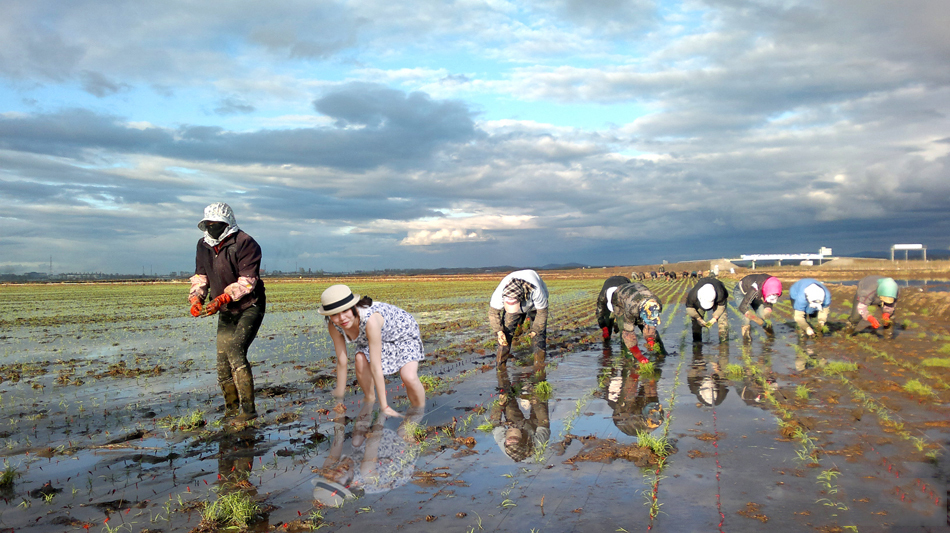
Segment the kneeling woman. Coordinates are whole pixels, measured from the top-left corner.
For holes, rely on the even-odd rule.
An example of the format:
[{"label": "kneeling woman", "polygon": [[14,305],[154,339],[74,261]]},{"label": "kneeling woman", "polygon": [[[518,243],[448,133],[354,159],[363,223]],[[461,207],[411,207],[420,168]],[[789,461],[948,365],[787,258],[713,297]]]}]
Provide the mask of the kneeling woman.
[{"label": "kneeling woman", "polygon": [[357,380],[365,396],[366,405],[372,405],[378,396],[381,410],[388,416],[402,416],[388,405],[384,376],[399,372],[406,389],[413,411],[424,409],[425,399],[425,390],[418,376],[418,362],[424,358],[424,353],[419,326],[409,313],[395,306],[379,302],[374,303],[371,298],[355,294],[345,285],[334,285],[323,291],[318,312],[326,317],[329,333],[333,341],[337,362],[336,368],[337,384],[333,394],[338,401],[342,401],[347,381],[347,343],[356,343],[355,366]]}]

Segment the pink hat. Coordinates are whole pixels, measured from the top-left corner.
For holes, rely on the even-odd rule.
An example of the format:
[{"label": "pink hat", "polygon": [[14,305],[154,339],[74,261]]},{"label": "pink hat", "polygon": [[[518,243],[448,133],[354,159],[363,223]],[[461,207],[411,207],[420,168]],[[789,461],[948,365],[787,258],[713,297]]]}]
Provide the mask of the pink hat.
[{"label": "pink hat", "polygon": [[769,295],[781,296],[783,291],[782,288],[782,282],[776,277],[772,276],[772,277],[767,278],[763,285],[762,289],[762,293],[764,297],[771,296]]}]

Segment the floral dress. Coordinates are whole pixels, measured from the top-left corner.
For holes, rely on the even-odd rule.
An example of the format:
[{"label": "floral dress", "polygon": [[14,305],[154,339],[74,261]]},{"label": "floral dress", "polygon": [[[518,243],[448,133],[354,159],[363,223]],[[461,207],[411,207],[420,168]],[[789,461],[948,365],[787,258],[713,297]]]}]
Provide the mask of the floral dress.
[{"label": "floral dress", "polygon": [[383,316],[384,322],[381,332],[381,359],[383,375],[388,375],[396,373],[407,363],[424,359],[424,353],[419,326],[411,314],[393,305],[375,301],[371,306],[364,308],[356,307],[360,315],[359,334],[355,340],[350,339],[337,327],[341,332],[348,343],[355,343],[357,352],[362,352],[368,361],[370,361],[369,346],[365,330],[367,321],[375,312]]}]

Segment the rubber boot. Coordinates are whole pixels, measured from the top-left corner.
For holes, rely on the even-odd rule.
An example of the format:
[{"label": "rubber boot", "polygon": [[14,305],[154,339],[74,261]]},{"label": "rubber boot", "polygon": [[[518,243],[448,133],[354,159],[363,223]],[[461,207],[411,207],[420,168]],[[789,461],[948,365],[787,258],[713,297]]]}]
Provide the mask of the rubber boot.
[{"label": "rubber boot", "polygon": [[543,350],[536,350],[534,353],[534,368],[535,372],[540,372],[544,370],[545,366],[546,352]]},{"label": "rubber boot", "polygon": [[234,372],[236,386],[240,400],[241,414],[235,417],[235,422],[245,422],[253,419],[258,416],[256,411],[255,402],[253,378],[249,367],[244,367]]},{"label": "rubber boot", "polygon": [[774,327],[772,322],[770,321],[766,321],[764,326],[763,327],[764,331],[770,336],[774,336]]},{"label": "rubber boot", "polygon": [[510,356],[510,345],[505,346],[499,345],[496,354],[496,368],[506,368],[506,363]]},{"label": "rubber boot", "polygon": [[742,337],[744,342],[749,343],[752,341],[751,332],[751,325],[744,325],[741,327],[741,331]]},{"label": "rubber boot", "polygon": [[237,388],[233,380],[228,380],[230,381],[220,383],[223,393],[225,404],[224,419],[229,419],[239,414],[239,397]]}]

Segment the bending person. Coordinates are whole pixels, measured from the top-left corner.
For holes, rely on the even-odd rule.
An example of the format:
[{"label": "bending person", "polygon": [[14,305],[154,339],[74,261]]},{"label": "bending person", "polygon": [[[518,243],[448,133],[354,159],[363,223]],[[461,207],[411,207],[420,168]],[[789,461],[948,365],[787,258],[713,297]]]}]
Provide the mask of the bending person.
[{"label": "bending person", "polygon": [[614,315],[622,321],[622,339],[624,344],[639,363],[649,362],[639,349],[635,327],[639,327],[644,336],[649,350],[653,352],[657,337],[657,328],[660,322],[660,314],[662,307],[657,298],[645,285],[638,283],[629,283],[617,288],[611,298],[611,304]]},{"label": "bending person", "polygon": [[[694,343],[702,340],[702,328],[711,328],[718,321],[718,331],[720,342],[725,341],[728,337],[728,325],[726,311],[729,294],[727,290],[721,281],[715,278],[703,278],[687,293],[685,305],[687,314],[692,320],[692,335]],[[705,317],[707,311],[712,311],[711,318],[707,321]]]},{"label": "bending person", "polygon": [[745,341],[751,341],[751,320],[763,327],[769,335],[775,334],[770,319],[772,308],[782,294],[782,284],[779,279],[768,274],[753,274],[743,277],[734,287],[734,298],[737,303],[737,309],[742,318],[742,336]]},{"label": "bending person", "polygon": [[[226,203],[214,203],[205,208],[203,218],[197,226],[205,235],[197,244],[195,275],[191,277],[190,299],[192,316],[201,317],[219,314],[217,333],[217,374],[225,402],[225,418],[236,417],[234,421],[243,422],[256,417],[253,375],[247,356],[248,349],[255,338],[264,317],[266,304],[264,284],[260,277],[261,249],[257,242],[237,226],[232,210]],[[205,307],[205,299],[210,296],[211,300]]]},{"label": "bending person", "polygon": [[510,355],[510,345],[516,331],[527,319],[531,317],[531,328],[527,334],[531,340],[535,366],[538,367],[544,363],[546,352],[546,326],[548,315],[548,289],[535,270],[520,270],[509,274],[498,284],[490,299],[489,320],[492,331],[496,337],[499,345],[496,357],[496,366],[504,366]]},{"label": "bending person", "polygon": [[365,396],[366,404],[371,406],[378,397],[381,411],[388,416],[403,416],[388,405],[384,376],[399,372],[412,407],[411,413],[417,413],[425,408],[425,390],[418,376],[418,363],[425,358],[419,326],[415,320],[408,312],[387,303],[375,302],[369,297],[354,294],[347,285],[332,285],[321,294],[321,304],[317,311],[326,317],[327,327],[333,343],[337,361],[336,367],[337,381],[333,394],[338,403],[342,402],[347,381],[347,343],[355,343],[355,369],[357,380]]},{"label": "bending person", "polygon": [[816,332],[807,321],[806,317],[817,317],[818,332],[822,332],[829,314],[831,302],[831,293],[823,283],[811,278],[803,278],[793,284],[790,289],[789,295],[793,305],[794,319],[800,331],[809,337],[815,336]]},{"label": "bending person", "polygon": [[612,276],[605,281],[597,300],[595,311],[598,325],[602,330],[603,340],[609,340],[611,336],[611,332],[619,332],[616,321],[612,315],[613,309],[611,302],[611,297],[618,287],[630,283],[630,279],[624,276]]},{"label": "bending person", "polygon": [[[880,276],[867,276],[859,281],[856,290],[851,314],[849,321],[853,328],[853,333],[859,333],[869,327],[876,331],[879,327],[890,328],[896,308],[896,301],[899,295],[899,289],[897,284],[892,278]],[[869,311],[869,306],[877,306],[881,308],[882,318],[880,322]]]}]

